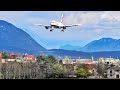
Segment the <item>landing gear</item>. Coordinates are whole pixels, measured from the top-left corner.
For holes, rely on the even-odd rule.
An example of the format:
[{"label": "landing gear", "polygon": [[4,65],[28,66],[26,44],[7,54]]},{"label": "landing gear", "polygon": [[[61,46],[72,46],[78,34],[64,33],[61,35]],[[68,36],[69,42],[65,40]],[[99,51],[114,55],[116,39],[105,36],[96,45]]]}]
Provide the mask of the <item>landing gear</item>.
[{"label": "landing gear", "polygon": [[52,32],[54,28],[52,25],[50,28],[51,29],[50,32]]},{"label": "landing gear", "polygon": [[61,32],[64,32],[64,29],[62,29]]},{"label": "landing gear", "polygon": [[51,33],[53,30],[50,30]]}]

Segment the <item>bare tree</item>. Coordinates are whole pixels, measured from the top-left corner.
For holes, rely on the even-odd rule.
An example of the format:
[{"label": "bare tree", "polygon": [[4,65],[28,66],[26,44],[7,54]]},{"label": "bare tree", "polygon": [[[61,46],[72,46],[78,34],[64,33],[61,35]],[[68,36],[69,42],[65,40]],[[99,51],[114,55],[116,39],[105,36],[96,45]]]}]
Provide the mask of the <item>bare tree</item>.
[{"label": "bare tree", "polygon": [[39,79],[44,78],[44,67],[40,65],[36,62],[27,62],[23,63],[13,62],[10,62],[6,63],[1,63],[0,66],[0,72],[4,75],[4,79]]}]

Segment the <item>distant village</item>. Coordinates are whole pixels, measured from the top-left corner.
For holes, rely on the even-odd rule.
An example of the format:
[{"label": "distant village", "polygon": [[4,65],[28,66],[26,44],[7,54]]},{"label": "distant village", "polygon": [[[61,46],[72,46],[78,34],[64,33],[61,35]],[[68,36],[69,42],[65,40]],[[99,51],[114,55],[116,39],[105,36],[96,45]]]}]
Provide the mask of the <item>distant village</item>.
[{"label": "distant village", "polygon": [[[39,61],[40,65],[42,60],[44,62],[42,67],[43,69],[40,71],[45,74],[41,74],[42,76],[42,80],[44,78],[76,78],[95,79],[101,79],[106,78],[106,79],[110,78],[113,79],[120,78],[120,61],[119,59],[111,58],[99,58],[96,60],[95,61],[93,56],[89,59],[83,59],[79,57],[75,59],[71,59],[68,57],[67,56],[62,59],[61,58],[57,58],[56,61],[53,61],[56,63],[51,63],[53,60],[51,59],[55,59],[54,56],[50,59],[47,61],[46,57],[42,56],[42,55],[37,56],[25,54],[18,54],[14,53],[6,54],[4,52],[0,52],[0,65],[2,65],[8,63],[14,62],[19,63],[35,63]],[[15,76],[14,77],[14,78],[18,78],[21,79],[23,74],[20,73],[18,76]],[[10,77],[6,79],[11,79],[13,76],[8,75]],[[3,72],[2,69],[3,68],[0,68],[0,72]],[[6,76],[7,76],[6,72],[5,74],[2,78]],[[33,74],[31,74],[32,72],[29,74],[33,75],[35,73],[34,71]],[[46,66],[47,67],[43,67],[45,64]],[[35,78],[37,79],[41,79],[41,78]],[[37,77],[35,74],[34,77]],[[26,75],[28,74],[24,74],[24,76]],[[47,57],[48,59],[49,57],[49,56]],[[51,62],[48,61],[51,60]],[[48,68],[49,65],[49,70]],[[38,75],[38,73],[36,70],[37,73]],[[35,65],[37,65],[36,63]],[[39,69],[35,69],[37,70]],[[27,76],[26,78],[28,78]],[[3,76],[3,73],[2,74]]]},{"label": "distant village", "polygon": [[35,61],[36,59],[37,58],[33,55],[23,54],[19,54],[13,53],[7,54],[9,57],[5,59],[6,58],[2,58],[2,54],[5,52],[0,52],[0,63],[5,63],[14,61],[12,62],[16,61],[17,62],[24,62]]}]

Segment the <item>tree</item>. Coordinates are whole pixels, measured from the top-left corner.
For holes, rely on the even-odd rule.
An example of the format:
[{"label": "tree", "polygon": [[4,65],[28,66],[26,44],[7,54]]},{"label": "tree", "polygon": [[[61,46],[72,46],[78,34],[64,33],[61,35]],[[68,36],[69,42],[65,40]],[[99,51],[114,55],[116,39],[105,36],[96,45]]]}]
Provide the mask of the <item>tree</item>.
[{"label": "tree", "polygon": [[41,64],[47,61],[47,57],[45,56],[37,56],[36,59],[37,57],[37,62]]},{"label": "tree", "polygon": [[9,62],[7,63],[1,63],[0,66],[1,66],[0,69],[0,77],[6,79],[40,79],[44,78],[44,75],[42,69],[43,71],[42,67],[39,66],[38,62],[33,63],[33,62],[20,63],[16,62]]},{"label": "tree", "polygon": [[5,51],[3,54],[2,52],[2,58],[4,59],[8,59],[9,57]]},{"label": "tree", "polygon": [[37,56],[37,61],[39,64],[39,66],[44,73],[47,78],[51,73],[53,73],[53,70],[51,68],[56,62],[57,61],[55,57],[52,55],[45,56],[39,55],[41,56]]},{"label": "tree", "polygon": [[49,71],[50,69],[50,75],[52,75],[53,77],[57,77],[55,76],[59,77],[63,77],[64,73],[64,69],[62,65],[57,63],[55,64],[54,64],[50,67]]},{"label": "tree", "polygon": [[57,62],[56,58],[52,55],[48,55],[47,58],[47,62],[50,63],[56,63]]},{"label": "tree", "polygon": [[97,66],[97,71],[99,76],[101,76],[103,73],[104,68],[105,70],[105,65],[102,63],[98,63]]},{"label": "tree", "polygon": [[56,63],[57,62],[56,58],[52,55],[47,55],[49,56],[37,56],[37,61],[41,63],[41,62],[48,63]]},{"label": "tree", "polygon": [[81,68],[77,70],[76,75],[78,77],[87,77],[87,73],[85,69],[83,68]]},{"label": "tree", "polygon": [[0,79],[4,79],[4,75],[0,72]]},{"label": "tree", "polygon": [[75,75],[76,71],[74,70],[78,68],[73,66],[74,65],[68,64],[66,65],[64,65],[64,73],[65,77],[70,77],[71,75]]},{"label": "tree", "polygon": [[76,71],[77,67],[75,65],[74,67],[74,71]]},{"label": "tree", "polygon": [[65,65],[63,66],[64,70],[66,70],[66,66]]},{"label": "tree", "polygon": [[63,64],[63,62],[60,58],[59,63],[59,64]]}]

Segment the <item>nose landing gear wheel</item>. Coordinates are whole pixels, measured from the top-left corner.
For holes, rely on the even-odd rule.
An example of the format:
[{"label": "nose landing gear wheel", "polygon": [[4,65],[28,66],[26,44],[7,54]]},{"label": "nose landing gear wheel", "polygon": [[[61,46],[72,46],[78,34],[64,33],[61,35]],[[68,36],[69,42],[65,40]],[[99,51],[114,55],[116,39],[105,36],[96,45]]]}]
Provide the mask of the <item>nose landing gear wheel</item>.
[{"label": "nose landing gear wheel", "polygon": [[63,32],[64,32],[64,30],[60,30]]},{"label": "nose landing gear wheel", "polygon": [[49,31],[52,32],[52,30]]}]

